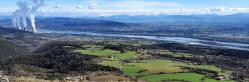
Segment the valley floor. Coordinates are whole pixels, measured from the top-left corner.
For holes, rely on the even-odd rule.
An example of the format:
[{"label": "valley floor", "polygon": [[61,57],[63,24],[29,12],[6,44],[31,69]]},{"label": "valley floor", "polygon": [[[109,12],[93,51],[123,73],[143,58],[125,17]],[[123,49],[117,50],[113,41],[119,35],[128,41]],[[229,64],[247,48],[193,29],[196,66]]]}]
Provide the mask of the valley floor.
[{"label": "valley floor", "polygon": [[[248,82],[247,78],[249,78],[248,51],[215,48],[211,47],[195,46],[173,43],[168,43],[150,40],[127,38],[113,38],[101,37],[87,36],[47,34],[41,34],[24,36],[26,34],[21,35],[17,38],[13,38],[14,36],[7,36],[3,34],[0,36],[3,42],[14,46],[4,51],[11,52],[8,50],[26,48],[23,50],[30,50],[27,52],[21,52],[14,55],[4,55],[0,54],[0,70],[4,71],[0,75],[7,76],[9,80],[15,82],[126,82],[191,82]],[[37,44],[34,46],[31,44]],[[17,43],[22,43],[21,45]],[[19,47],[24,46],[26,47]]]}]

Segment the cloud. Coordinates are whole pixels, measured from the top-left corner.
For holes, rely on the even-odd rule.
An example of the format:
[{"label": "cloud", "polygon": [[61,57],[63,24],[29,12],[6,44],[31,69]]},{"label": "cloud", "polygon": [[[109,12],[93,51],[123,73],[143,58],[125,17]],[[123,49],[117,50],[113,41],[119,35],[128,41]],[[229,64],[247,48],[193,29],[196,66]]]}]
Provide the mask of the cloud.
[{"label": "cloud", "polygon": [[171,8],[182,7],[182,5],[175,2],[163,2],[147,1],[140,0],[134,1],[126,0],[124,1],[116,2],[112,3],[112,5],[108,8],[111,9],[160,9]]},{"label": "cloud", "polygon": [[90,3],[90,6],[89,4],[88,9],[92,9],[90,10],[94,9],[97,9],[99,5],[96,3]]},{"label": "cloud", "polygon": [[[227,7],[223,6],[213,7],[203,7],[199,8],[194,6],[191,6],[174,2],[159,1],[151,0],[108,0],[108,2],[105,0],[80,0],[83,2],[78,2],[70,5],[61,3],[61,5],[56,3],[51,4],[49,5],[45,5],[48,6],[40,10],[40,15],[51,16],[101,16],[122,15],[158,15],[162,14],[171,15],[183,15],[202,14],[213,14],[224,15],[238,13],[249,13],[249,8],[239,7]],[[0,9],[1,10],[0,12],[4,12],[6,11]]]},{"label": "cloud", "polygon": [[51,7],[54,8],[61,8],[61,4],[57,4],[57,5]]},{"label": "cloud", "polygon": [[215,8],[210,8],[206,10],[209,12],[225,12],[226,11],[225,7],[213,7]]},{"label": "cloud", "polygon": [[78,5],[74,8],[78,9],[82,9],[84,7],[82,5]]},{"label": "cloud", "polygon": [[168,9],[162,10],[164,9],[122,9],[118,10],[114,9],[75,9],[75,10],[71,8],[60,10],[61,9],[53,10],[45,10],[41,12],[43,12],[42,15],[51,16],[55,15],[58,16],[104,16],[121,15],[163,15],[192,15],[207,14],[211,14],[226,15],[238,13],[249,13],[249,8],[227,8],[214,7],[210,8],[182,8]]}]

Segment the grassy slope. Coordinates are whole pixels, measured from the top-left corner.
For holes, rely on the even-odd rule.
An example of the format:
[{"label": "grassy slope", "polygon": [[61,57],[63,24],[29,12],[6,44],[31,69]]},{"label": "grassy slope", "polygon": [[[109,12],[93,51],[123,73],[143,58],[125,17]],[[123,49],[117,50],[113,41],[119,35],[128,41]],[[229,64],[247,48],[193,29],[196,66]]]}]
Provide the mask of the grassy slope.
[{"label": "grassy slope", "polygon": [[133,51],[129,51],[125,53],[122,53],[119,51],[108,49],[106,49],[102,50],[103,47],[102,46],[90,45],[85,45],[87,46],[82,46],[87,49],[79,49],[75,50],[75,52],[79,52],[83,54],[98,56],[103,57],[114,56],[115,59],[119,59],[123,60],[121,59],[126,59],[132,57],[134,57],[136,54],[137,53]]},{"label": "grassy slope", "polygon": [[[126,75],[140,77],[140,79],[152,82],[157,82],[165,80],[185,80],[193,82],[200,82],[201,78],[203,78],[206,76],[204,75],[193,73],[187,73],[188,72],[187,71],[180,68],[183,66],[185,66],[195,68],[200,68],[208,70],[220,70],[220,69],[212,65],[190,65],[179,62],[175,62],[168,60],[142,60],[144,61],[140,61],[137,63],[129,63],[124,66],[123,69]],[[100,63],[100,64],[109,66],[118,68],[122,65],[118,62],[120,61],[104,61]],[[233,81],[220,81],[212,79],[208,79],[204,81],[207,82],[235,82]],[[162,72],[167,73],[175,73],[177,74],[158,74]],[[142,70],[147,70],[143,72],[138,72]],[[186,72],[186,73],[176,73],[177,72]],[[175,76],[179,77],[181,78],[172,77]],[[185,77],[186,74],[189,77]],[[191,77],[192,79],[189,78]]]},{"label": "grassy slope", "polygon": [[[139,78],[140,79],[145,80],[151,82],[158,82],[168,80],[182,81],[183,80],[193,82],[199,82],[205,77],[207,77],[205,75],[194,73],[189,73],[188,70],[182,68],[184,67],[188,67],[196,69],[202,69],[214,71],[221,73],[221,69],[217,67],[214,65],[191,65],[186,63],[173,61],[169,60],[142,60],[140,61],[135,61],[130,63],[126,63],[123,67],[122,70],[127,76],[132,77],[134,76]],[[102,46],[95,46],[97,45],[91,46],[87,45],[89,46],[83,46],[87,49],[78,49],[74,51],[79,52],[83,54],[99,56],[101,57],[114,56],[114,58],[117,60],[105,60],[99,63],[99,64],[113,67],[118,68],[122,67],[120,60],[125,59],[136,56],[136,52],[130,51],[129,51],[126,53],[121,53],[118,51],[113,50],[109,49],[102,50],[101,47]],[[235,82],[233,81],[220,81],[212,79],[205,79],[205,82]]]},{"label": "grassy slope", "polygon": [[200,82],[202,78],[206,77],[205,76],[200,74],[192,73],[178,73],[174,74],[162,74],[154,75],[150,75],[143,77],[139,78],[150,82],[160,82],[166,80],[183,80],[193,82]]},{"label": "grassy slope", "polygon": [[[126,65],[133,65],[137,66],[154,73],[166,72],[170,73],[175,72],[183,72],[187,70],[183,70],[182,67],[189,67],[199,69],[203,69],[215,71],[220,72],[221,70],[221,69],[213,65],[190,65],[185,63],[172,61],[170,60],[144,60],[137,62],[129,63]],[[104,61],[100,64],[107,65],[115,67],[119,67],[120,65],[121,64],[117,61]]]}]

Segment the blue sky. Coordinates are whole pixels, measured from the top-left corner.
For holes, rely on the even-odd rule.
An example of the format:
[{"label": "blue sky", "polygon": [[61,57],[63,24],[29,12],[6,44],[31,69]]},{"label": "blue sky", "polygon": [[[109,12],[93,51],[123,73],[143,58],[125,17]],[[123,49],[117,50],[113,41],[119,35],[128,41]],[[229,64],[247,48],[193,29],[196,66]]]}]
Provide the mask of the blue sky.
[{"label": "blue sky", "polygon": [[[201,6],[211,7],[215,6],[219,6],[236,7],[249,7],[249,1],[247,0],[45,0],[49,2],[47,3],[54,3],[58,2],[65,5],[79,5],[80,3],[91,2],[101,2],[106,4],[114,2],[120,2],[127,1],[131,2],[135,1],[136,3],[136,1],[147,2],[172,2],[177,3],[183,5],[196,7]],[[15,2],[18,0],[0,0],[0,5],[1,7],[6,6],[15,6]],[[30,0],[26,0],[28,1]]]},{"label": "blue sky", "polygon": [[[91,14],[97,15],[101,15],[116,14],[140,14],[144,13],[151,14],[159,14],[164,13],[168,14],[177,13],[189,13],[193,14],[194,12],[198,12],[198,14],[206,14],[217,13],[221,14],[228,13],[245,12],[249,11],[249,0],[46,0],[46,5],[41,9],[44,15],[47,11],[50,14],[60,13],[61,14],[75,14],[80,15],[80,13],[87,15],[86,13],[91,12]],[[16,9],[17,9],[16,2],[18,0],[0,0],[0,13],[5,11],[9,13],[10,13]],[[25,0],[31,3],[32,0]]]}]

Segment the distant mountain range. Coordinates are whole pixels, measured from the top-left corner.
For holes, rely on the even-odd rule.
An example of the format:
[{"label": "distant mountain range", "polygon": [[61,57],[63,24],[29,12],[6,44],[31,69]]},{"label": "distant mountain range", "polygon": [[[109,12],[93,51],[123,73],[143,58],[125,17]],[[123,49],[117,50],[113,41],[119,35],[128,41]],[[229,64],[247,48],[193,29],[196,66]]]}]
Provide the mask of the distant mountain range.
[{"label": "distant mountain range", "polygon": [[[184,32],[187,30],[191,30],[193,29],[204,30],[199,28],[202,28],[217,31],[227,31],[233,29],[238,30],[236,31],[246,30],[249,25],[249,14],[245,13],[240,13],[238,14],[228,15],[224,15],[224,16],[212,14],[208,15],[164,15],[150,16],[146,15],[140,16],[136,16],[120,15],[105,17],[90,17],[68,18],[64,17],[44,18],[39,18],[37,21],[37,25],[43,29],[64,30],[85,31],[105,32],[106,31],[110,32],[114,31],[119,32],[125,32],[130,31],[137,32],[141,31],[146,32],[164,31],[165,32],[174,31],[177,29],[178,32]],[[242,29],[237,29],[239,28],[244,28]]]},{"label": "distant mountain range", "polygon": [[108,20],[118,21],[123,22],[134,22],[138,23],[145,22],[176,22],[180,21],[191,22],[236,22],[234,23],[239,22],[247,20],[248,22],[249,18],[249,13],[236,13],[238,14],[226,15],[218,15],[214,14],[200,15],[147,15],[133,16],[123,15],[119,15],[104,17],[95,17],[95,19]]},{"label": "distant mountain range", "polygon": [[[224,15],[211,14],[197,15],[137,15],[133,16],[127,15],[117,15],[109,16],[91,17],[86,17],[88,16],[80,17],[73,17],[76,18],[93,19],[102,20],[106,20],[122,22],[136,23],[151,22],[176,22],[180,21],[191,22],[236,22],[241,22],[241,21],[245,22],[245,20],[249,21],[249,13],[236,13],[238,14]],[[9,19],[11,19],[11,16],[0,16],[0,20]],[[48,17],[38,16],[37,19],[42,18],[53,18],[55,17]],[[71,18],[69,17],[63,17],[66,18]],[[60,18],[61,17],[57,17],[55,18]],[[62,16],[61,18],[63,18]]]},{"label": "distant mountain range", "polygon": [[[136,33],[141,32],[141,33],[146,32],[155,33],[153,32],[159,33],[157,32],[163,33],[167,32],[168,33],[177,32],[184,33],[188,31],[192,31],[188,32],[188,34],[193,31],[198,32],[202,32],[225,31],[229,32],[234,31],[246,31],[242,33],[249,32],[245,30],[247,30],[249,26],[249,14],[247,13],[237,13],[239,14],[227,15],[223,15],[225,16],[213,14],[205,15],[150,15],[131,16],[125,15],[120,15],[104,17],[80,17],[76,18],[58,17],[38,17],[36,22],[39,29],[61,30],[83,31],[105,32],[132,32]],[[0,18],[0,25],[5,26],[10,26],[11,24],[11,16],[3,16],[1,17]]]},{"label": "distant mountain range", "polygon": [[120,22],[105,20],[90,19],[82,18],[67,18],[61,17],[57,17],[55,18],[42,18],[37,20],[37,26],[40,27],[41,27],[41,29],[59,30],[64,30],[81,31],[114,31],[116,29],[128,28],[129,27],[135,24],[131,24]]}]

